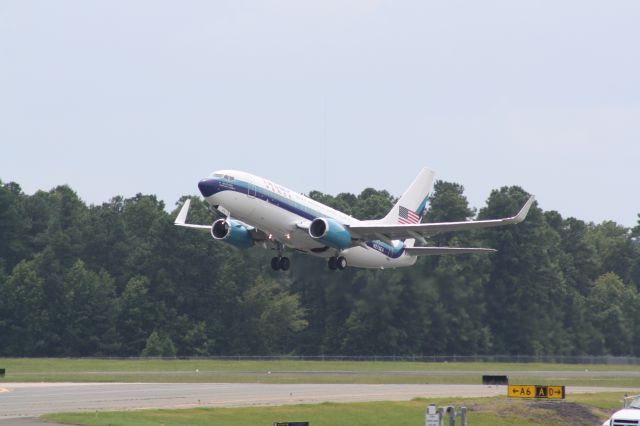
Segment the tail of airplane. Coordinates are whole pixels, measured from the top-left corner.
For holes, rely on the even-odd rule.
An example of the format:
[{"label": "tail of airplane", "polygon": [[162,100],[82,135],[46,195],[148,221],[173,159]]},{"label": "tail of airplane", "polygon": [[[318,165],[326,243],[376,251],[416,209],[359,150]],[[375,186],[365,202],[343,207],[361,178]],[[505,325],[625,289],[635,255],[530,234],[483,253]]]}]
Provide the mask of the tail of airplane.
[{"label": "tail of airplane", "polygon": [[[422,218],[427,211],[429,199],[433,190],[435,171],[424,167],[408,188],[399,199],[394,206],[384,218],[380,219],[379,223],[384,224],[416,224],[421,222]],[[405,242],[405,247],[413,247],[415,239],[407,239]]]}]

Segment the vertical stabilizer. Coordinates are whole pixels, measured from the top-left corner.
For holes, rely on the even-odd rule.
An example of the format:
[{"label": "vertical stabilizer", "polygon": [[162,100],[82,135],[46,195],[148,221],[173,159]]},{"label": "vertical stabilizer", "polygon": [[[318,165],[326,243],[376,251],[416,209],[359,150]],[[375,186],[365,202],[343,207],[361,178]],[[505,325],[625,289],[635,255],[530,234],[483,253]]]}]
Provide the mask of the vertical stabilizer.
[{"label": "vertical stabilizer", "polygon": [[390,211],[381,221],[381,223],[395,224],[398,223],[410,224],[419,223],[426,212],[428,206],[429,198],[433,189],[434,179],[434,171],[424,167],[408,188]]},{"label": "vertical stabilizer", "polygon": [[[427,168],[423,168],[408,188],[386,216],[379,223],[394,224],[411,224],[420,223],[427,210],[430,196],[433,190],[435,172]],[[409,247],[413,246],[414,240],[405,240],[405,245]]]}]

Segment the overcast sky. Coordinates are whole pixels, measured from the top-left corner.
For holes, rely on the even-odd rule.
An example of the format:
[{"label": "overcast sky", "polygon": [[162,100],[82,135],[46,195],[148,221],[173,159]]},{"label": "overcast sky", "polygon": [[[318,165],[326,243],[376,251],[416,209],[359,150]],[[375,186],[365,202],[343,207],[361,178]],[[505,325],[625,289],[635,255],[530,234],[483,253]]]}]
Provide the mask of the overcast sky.
[{"label": "overcast sky", "polygon": [[614,220],[626,226],[635,225],[640,206],[640,0],[410,1],[287,0],[277,1],[56,1],[0,0],[0,180],[19,182],[27,194],[68,183],[86,203],[101,203],[116,195],[132,196],[137,192],[157,194],[172,209],[180,195],[197,193],[197,181],[213,170],[234,168],[260,175],[303,193],[315,189],[334,194],[372,187],[400,195],[423,165],[435,169],[438,178],[463,184],[472,207],[482,207],[492,189],[515,184],[536,195],[542,208],[589,221]]}]

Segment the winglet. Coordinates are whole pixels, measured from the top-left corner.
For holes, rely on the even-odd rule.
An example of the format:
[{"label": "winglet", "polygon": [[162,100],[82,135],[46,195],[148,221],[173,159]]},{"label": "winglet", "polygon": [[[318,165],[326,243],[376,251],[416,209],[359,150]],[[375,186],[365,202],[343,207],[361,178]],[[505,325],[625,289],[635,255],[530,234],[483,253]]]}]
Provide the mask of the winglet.
[{"label": "winglet", "polygon": [[186,222],[187,215],[190,207],[190,202],[191,200],[187,198],[184,203],[182,207],[175,220],[174,224],[179,225],[184,225]]},{"label": "winglet", "polygon": [[526,217],[532,205],[535,200],[535,196],[532,195],[521,209],[517,215],[512,218],[511,218],[510,222],[516,224],[522,222]]}]

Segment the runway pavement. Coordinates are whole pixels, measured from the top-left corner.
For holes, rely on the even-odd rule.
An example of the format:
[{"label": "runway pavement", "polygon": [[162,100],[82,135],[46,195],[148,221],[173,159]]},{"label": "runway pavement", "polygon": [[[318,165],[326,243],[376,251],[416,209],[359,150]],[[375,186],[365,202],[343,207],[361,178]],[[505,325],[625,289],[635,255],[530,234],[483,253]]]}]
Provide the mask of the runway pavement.
[{"label": "runway pavement", "polygon": [[[369,371],[333,370],[274,371],[268,373],[276,377],[325,376],[329,375],[336,376],[462,376],[502,375],[506,374],[512,377],[539,377],[559,379],[564,378],[640,378],[640,370],[587,370],[498,370],[494,371],[486,370],[380,370]],[[264,375],[266,371],[245,370],[247,371],[207,370],[200,369],[189,371],[180,370],[174,371],[84,371],[58,372],[54,371],[42,372],[21,372],[20,376],[44,377],[67,376],[76,376],[80,377],[102,375],[111,377],[124,376],[173,376],[186,377],[191,376],[204,377],[245,376],[254,377]]]},{"label": "runway pavement", "polygon": [[[418,397],[473,397],[503,395],[507,392],[505,386],[422,384],[385,384],[381,385],[359,384],[309,384],[189,383],[4,383],[0,389],[0,425],[5,426],[13,419],[35,417],[46,413],[76,411],[90,411],[162,408],[183,408],[200,406],[215,407],[269,405],[332,402],[339,402],[408,400]],[[582,393],[608,391],[631,392],[632,390],[623,388],[567,387],[567,393]]]}]

